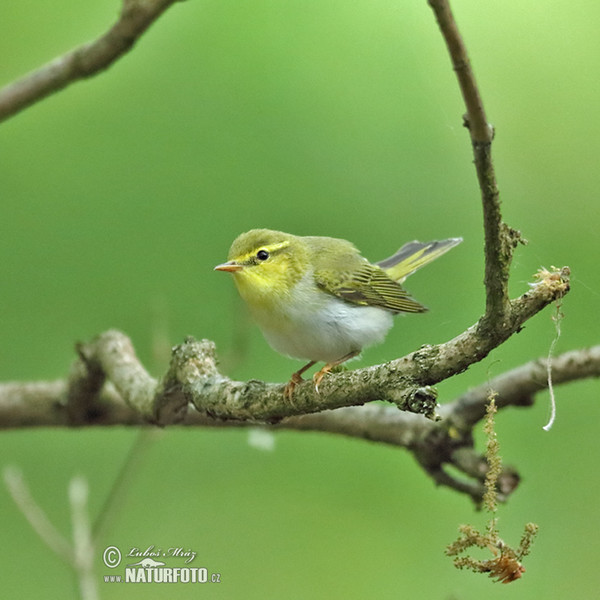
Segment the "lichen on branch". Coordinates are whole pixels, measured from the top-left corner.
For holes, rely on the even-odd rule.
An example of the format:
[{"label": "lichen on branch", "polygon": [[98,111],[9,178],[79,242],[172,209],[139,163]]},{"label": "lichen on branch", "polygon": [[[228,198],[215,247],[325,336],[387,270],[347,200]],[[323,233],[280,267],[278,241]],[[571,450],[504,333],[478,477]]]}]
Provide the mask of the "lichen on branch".
[{"label": "lichen on branch", "polygon": [[[483,506],[490,515],[485,531],[481,532],[471,525],[462,525],[459,529],[460,536],[446,548],[446,555],[454,558],[454,566],[459,569],[466,568],[475,572],[486,573],[498,582],[509,583],[519,579],[525,571],[522,560],[530,551],[533,540],[539,528],[534,522],[526,524],[518,549],[513,549],[500,538],[497,519],[498,499],[498,481],[502,471],[502,464],[495,427],[495,416],[497,409],[495,402],[496,393],[490,388],[488,399],[484,429],[487,440],[486,450],[487,468],[485,479],[485,492],[482,499]],[[478,559],[472,556],[461,554],[474,547],[491,551],[492,559]]]}]

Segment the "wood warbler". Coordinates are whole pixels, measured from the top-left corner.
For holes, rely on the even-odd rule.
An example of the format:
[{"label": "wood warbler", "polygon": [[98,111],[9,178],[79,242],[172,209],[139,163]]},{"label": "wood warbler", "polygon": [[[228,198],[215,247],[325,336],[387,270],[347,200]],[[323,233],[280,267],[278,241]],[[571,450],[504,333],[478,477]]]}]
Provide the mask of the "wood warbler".
[{"label": "wood warbler", "polygon": [[255,229],[240,235],[231,245],[227,262],[216,266],[215,270],[232,273],[237,288],[272,348],[285,355],[311,361],[293,374],[285,389],[285,397],[292,398],[294,387],[302,381],[302,373],[319,361],[327,364],[312,377],[317,389],[324,375],[336,366],[358,355],[363,348],[382,341],[393,323],[393,315],[403,312],[416,313],[428,310],[410,297],[401,285],[405,278],[461,242],[462,237],[424,243],[413,241],[404,245],[393,256],[375,264],[369,263],[349,241],[329,237],[301,236],[265,229]]}]

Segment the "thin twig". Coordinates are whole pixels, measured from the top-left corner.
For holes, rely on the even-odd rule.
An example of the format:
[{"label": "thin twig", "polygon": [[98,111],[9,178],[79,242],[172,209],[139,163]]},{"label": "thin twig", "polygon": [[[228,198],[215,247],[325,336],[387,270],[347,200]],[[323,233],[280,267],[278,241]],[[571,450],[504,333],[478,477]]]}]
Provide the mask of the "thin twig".
[{"label": "thin twig", "polygon": [[99,599],[97,584],[93,571],[94,553],[94,545],[92,539],[90,523],[88,512],[88,488],[87,481],[82,477],[74,477],[69,484],[69,497],[73,530],[74,566],[78,578],[81,600],[95,600]]},{"label": "thin twig", "polygon": [[490,143],[493,138],[493,129],[488,123],[480,93],[478,88],[465,45],[461,36],[447,0],[428,0],[435,14],[439,27],[444,39],[456,74],[467,111],[469,128],[473,141],[477,143]]},{"label": "thin twig", "polygon": [[6,86],[0,90],[0,122],[7,119],[33,104],[79,80],[92,76],[108,67],[131,49],[137,40],[162,13],[178,0],[123,0],[122,10],[118,19],[108,31],[97,39],[81,46],[55,59],[37,70]]},{"label": "thin twig", "polygon": [[148,445],[158,432],[147,428],[141,428],[125,457],[119,471],[112,484],[107,497],[93,525],[92,531],[93,538],[96,542],[102,536],[115,513],[122,504],[123,498],[131,479],[140,469],[141,462],[146,455]]},{"label": "thin twig", "polygon": [[75,565],[75,554],[70,544],[54,526],[50,521],[42,509],[34,500],[24,479],[22,472],[15,467],[6,467],[4,471],[4,479],[7,487],[14,501],[34,530],[45,544],[59,557],[71,566]]},{"label": "thin twig", "polygon": [[[496,403],[499,408],[510,405],[517,406],[527,406],[533,404],[533,396],[548,387],[547,370],[547,359],[540,358],[502,374],[481,386],[471,389],[456,400],[441,407],[440,413],[443,418],[452,418],[453,422],[462,428],[469,429],[485,416],[485,406],[487,390],[491,387],[496,393]],[[552,363],[552,377],[554,385],[591,377],[600,377],[600,345],[584,349],[566,352],[554,357]]]},{"label": "thin twig", "polygon": [[510,309],[508,287],[509,269],[514,249],[518,243],[523,241],[519,232],[508,227],[502,222],[499,193],[491,152],[494,129],[488,122],[481,96],[466,49],[447,0],[428,0],[434,12],[441,32],[445,40],[466,108],[465,124],[470,132],[476,170],[482,199],[485,240],[485,262],[486,314],[483,325],[488,329],[492,330],[504,320]]}]

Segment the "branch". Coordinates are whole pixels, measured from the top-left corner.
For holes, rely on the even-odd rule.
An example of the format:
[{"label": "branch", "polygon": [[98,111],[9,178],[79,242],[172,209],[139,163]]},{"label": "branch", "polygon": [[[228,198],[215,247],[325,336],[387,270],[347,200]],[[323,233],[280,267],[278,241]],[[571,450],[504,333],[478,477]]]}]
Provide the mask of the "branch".
[{"label": "branch", "polygon": [[[283,399],[283,384],[271,384],[255,380],[240,382],[229,379],[218,371],[213,343],[206,340],[200,342],[190,339],[174,348],[169,369],[160,382],[151,377],[137,358],[130,340],[118,331],[108,331],[86,344],[78,345],[79,356],[66,383],[44,384],[52,387],[56,401],[48,411],[46,389],[40,389],[39,384],[5,384],[0,387],[0,427],[15,427],[56,424],[70,425],[91,423],[112,424],[117,417],[126,424],[148,422],[164,425],[182,421],[191,403],[201,415],[214,418],[267,423],[275,423],[285,417],[350,406],[362,405],[375,400],[385,400],[404,410],[433,417],[437,405],[435,392],[430,386],[464,370],[470,365],[478,361],[520,329],[525,321],[548,304],[564,296],[569,290],[568,269],[542,273],[545,275],[526,293],[511,303],[511,319],[501,322],[492,335],[478,323],[445,344],[426,346],[406,356],[384,364],[327,376],[317,392],[311,382],[300,384],[295,391],[293,404]],[[113,408],[106,414],[106,402]]]},{"label": "branch", "polygon": [[4,478],[6,486],[14,501],[34,530],[42,540],[56,555],[72,566],[75,561],[75,555],[70,544],[54,526],[39,505],[34,500],[24,479],[22,472],[14,467],[6,467],[4,471]]},{"label": "branch", "polygon": [[118,19],[108,31],[97,39],[81,46],[57,58],[35,71],[0,89],[0,123],[29,106],[81,79],[92,76],[108,67],[131,49],[135,43],[154,21],[160,17],[164,11],[178,0],[123,0],[121,13]]},{"label": "branch", "polygon": [[[481,499],[487,465],[485,456],[474,449],[473,428],[484,417],[490,389],[494,390],[498,408],[531,405],[536,393],[547,388],[546,359],[539,359],[507,372],[439,408],[440,420],[434,421],[384,405],[355,406],[284,418],[269,428],[302,431],[321,431],[406,448],[411,451],[419,463],[437,484],[445,485],[469,495],[477,501]],[[72,413],[67,404],[69,381],[62,381],[31,384],[0,384],[0,427],[9,428],[28,426],[99,426],[122,425],[138,426],[146,421],[133,406],[128,406],[112,384],[108,381],[95,398],[88,398],[90,408],[85,419],[72,420]],[[600,377],[600,345],[589,348],[565,353],[552,359],[552,376],[555,385],[590,377]],[[180,416],[179,424],[190,427],[246,427],[256,425],[254,421],[226,420],[200,413],[190,404]],[[498,481],[500,498],[505,499],[517,486],[519,479],[517,472],[508,467],[503,470]],[[459,479],[444,467],[450,463],[465,476]],[[199,355],[197,361],[207,360]]]},{"label": "branch", "polygon": [[71,567],[77,576],[80,592],[80,597],[84,600],[97,600],[99,596],[93,571],[93,567],[95,555],[88,515],[88,488],[86,480],[82,477],[74,477],[69,484],[69,496],[73,534],[73,539],[72,543],[62,536],[50,521],[41,507],[36,502],[31,494],[21,471],[14,467],[6,467],[4,471],[5,484],[15,503],[40,538],[51,550]]},{"label": "branch", "polygon": [[[350,406],[362,405],[375,400],[386,400],[403,410],[434,417],[437,404],[436,393],[431,386],[466,369],[470,365],[478,361],[520,329],[526,320],[549,303],[561,298],[569,290],[568,269],[558,272],[549,273],[525,294],[511,303],[511,317],[497,326],[492,334],[478,323],[445,344],[426,346],[406,356],[388,363],[328,376],[322,382],[318,393],[310,381],[299,385],[295,391],[293,404],[284,400],[282,384],[272,384],[254,380],[246,382],[233,381],[218,372],[214,344],[206,340],[200,342],[190,339],[174,349],[169,370],[159,383],[149,375],[137,358],[130,340],[120,332],[109,331],[78,347],[80,357],[71,372],[68,385],[60,388],[63,398],[54,408],[58,411],[66,410],[65,424],[100,422],[107,418],[100,398],[116,393],[121,400],[117,413],[130,424],[132,417],[126,406],[133,410],[134,422],[144,421],[164,425],[178,422],[185,416],[189,404],[193,404],[198,412],[209,417],[274,424],[285,417]],[[41,414],[31,421],[39,400],[37,387],[33,384],[11,391],[9,383],[1,388],[7,396],[5,403],[0,390],[0,415],[5,426],[45,425],[51,415]]]},{"label": "branch", "polygon": [[[508,406],[528,406],[533,404],[534,395],[548,387],[548,379],[547,374],[548,362],[546,358],[540,358],[505,373],[491,380],[487,384],[471,389],[453,402],[445,405],[439,411],[444,418],[451,418],[454,424],[464,430],[471,428],[485,416],[486,404],[490,388],[496,392],[495,401],[499,409]],[[580,379],[600,376],[600,346],[594,346],[589,348],[567,352],[551,359],[552,382],[557,385]]]},{"label": "branch", "polygon": [[82,477],[74,477],[69,484],[68,492],[70,505],[73,534],[74,569],[78,577],[81,600],[95,600],[99,598],[96,579],[94,575],[94,568],[95,551],[88,512],[88,499],[89,491],[87,481]]},{"label": "branch", "polygon": [[[535,394],[547,388],[547,358],[539,358],[507,372],[439,407],[439,421],[434,421],[384,405],[357,406],[288,417],[273,425],[277,428],[304,430],[308,429],[336,433],[409,448],[426,430],[450,419],[460,430],[468,430],[483,418],[490,388],[497,392],[496,403],[499,409],[511,406],[531,406]],[[85,420],[80,418],[74,421],[66,401],[69,385],[67,379],[49,382],[25,383],[16,382],[0,384],[0,429],[15,429],[29,427],[136,426],[146,423],[141,414],[127,404],[109,381],[96,398],[87,398],[93,408],[87,412]],[[567,352],[552,359],[552,382],[557,385],[592,377],[600,377],[600,345]],[[193,405],[189,405],[177,425],[191,426],[244,427],[256,425],[256,421],[226,420],[197,412]]]},{"label": "branch", "polygon": [[510,313],[508,286],[509,270],[513,252],[519,242],[526,243],[519,232],[509,227],[502,221],[499,194],[492,158],[491,149],[494,132],[493,127],[488,123],[481,97],[465,46],[451,11],[448,0],[428,0],[434,12],[440,29],[446,43],[466,108],[464,123],[470,133],[475,165],[480,188],[483,210],[485,241],[485,269],[486,305],[485,326],[491,330]]}]

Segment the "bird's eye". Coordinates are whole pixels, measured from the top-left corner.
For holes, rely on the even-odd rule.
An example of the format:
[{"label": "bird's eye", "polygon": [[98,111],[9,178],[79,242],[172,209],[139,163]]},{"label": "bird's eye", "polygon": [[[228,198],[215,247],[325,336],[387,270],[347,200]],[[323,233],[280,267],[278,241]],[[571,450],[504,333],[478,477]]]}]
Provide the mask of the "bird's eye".
[{"label": "bird's eye", "polygon": [[269,257],[269,252],[263,249],[262,249],[257,252],[256,256],[260,261],[264,261],[268,259]]}]

